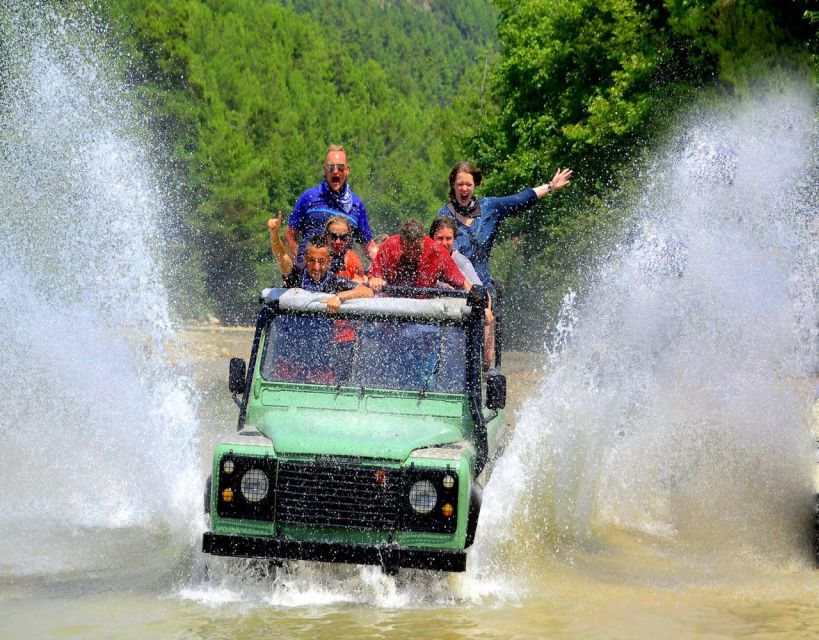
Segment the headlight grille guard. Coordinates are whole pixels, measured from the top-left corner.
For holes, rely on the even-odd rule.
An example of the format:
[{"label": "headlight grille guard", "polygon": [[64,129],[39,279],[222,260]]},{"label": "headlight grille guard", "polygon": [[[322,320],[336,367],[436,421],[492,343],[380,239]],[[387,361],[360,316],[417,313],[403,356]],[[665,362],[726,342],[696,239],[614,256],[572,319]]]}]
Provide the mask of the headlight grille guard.
[{"label": "headlight grille guard", "polygon": [[[223,456],[220,460],[216,486],[216,511],[220,517],[262,520],[272,520],[272,515],[275,503],[275,480],[277,476],[278,462],[276,458],[268,456],[256,456],[236,455],[231,452]],[[241,489],[241,480],[245,473],[254,468],[262,471],[268,476],[268,490],[264,498],[256,502],[250,502],[243,495]],[[229,501],[222,499],[226,490],[230,490],[233,498]],[[230,467],[232,462],[232,471],[227,471]]]}]

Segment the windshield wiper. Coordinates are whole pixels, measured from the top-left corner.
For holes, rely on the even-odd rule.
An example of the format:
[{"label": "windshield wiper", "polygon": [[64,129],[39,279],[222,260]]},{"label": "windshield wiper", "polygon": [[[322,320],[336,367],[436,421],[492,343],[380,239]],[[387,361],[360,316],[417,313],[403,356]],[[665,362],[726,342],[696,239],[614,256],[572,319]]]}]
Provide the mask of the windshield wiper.
[{"label": "windshield wiper", "polygon": [[426,362],[424,362],[424,369],[430,368],[429,365],[432,364],[430,372],[425,372],[422,379],[423,381],[422,387],[419,393],[419,404],[426,396],[427,392],[435,386],[441,363],[441,355],[439,351],[434,351],[428,358]]}]

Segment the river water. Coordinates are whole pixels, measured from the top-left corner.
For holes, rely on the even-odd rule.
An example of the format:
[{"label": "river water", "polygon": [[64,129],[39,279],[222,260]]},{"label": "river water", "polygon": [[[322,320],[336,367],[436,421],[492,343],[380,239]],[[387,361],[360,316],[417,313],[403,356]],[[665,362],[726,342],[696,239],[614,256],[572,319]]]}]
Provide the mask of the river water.
[{"label": "river water", "polygon": [[819,577],[811,554],[809,525],[815,488],[818,273],[815,103],[812,94],[789,85],[745,103],[695,111],[643,172],[635,213],[580,293],[566,296],[563,314],[539,361],[509,364],[518,409],[514,437],[486,489],[481,523],[466,573],[455,577],[408,572],[392,578],[375,569],[302,564],[272,575],[244,562],[206,561],[198,549],[203,529],[202,486],[212,445],[235,425],[235,410],[223,387],[227,358],[248,353],[246,331],[179,331],[163,256],[173,200],[139,115],[119,77],[120,65],[91,19],[62,19],[35,3],[13,3],[12,12],[0,15],[0,345],[0,435],[0,638],[296,638],[787,637],[819,634]]}]

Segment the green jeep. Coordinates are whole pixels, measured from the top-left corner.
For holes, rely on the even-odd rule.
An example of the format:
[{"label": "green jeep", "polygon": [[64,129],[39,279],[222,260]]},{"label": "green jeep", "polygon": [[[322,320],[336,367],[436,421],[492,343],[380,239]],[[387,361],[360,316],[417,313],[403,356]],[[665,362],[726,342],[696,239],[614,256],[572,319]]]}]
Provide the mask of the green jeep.
[{"label": "green jeep", "polygon": [[275,560],[293,559],[378,565],[390,573],[405,567],[455,572],[466,570],[466,549],[473,543],[481,505],[482,488],[506,435],[506,378],[495,369],[482,373],[483,313],[481,301],[459,297],[429,297],[434,290],[425,290],[427,298],[384,297],[346,301],[338,314],[328,314],[323,301],[328,295],[296,289],[264,290],[248,367],[237,357],[230,361],[229,387],[239,407],[238,433],[217,445],[204,499],[211,527],[203,536],[203,551],[209,554]]}]

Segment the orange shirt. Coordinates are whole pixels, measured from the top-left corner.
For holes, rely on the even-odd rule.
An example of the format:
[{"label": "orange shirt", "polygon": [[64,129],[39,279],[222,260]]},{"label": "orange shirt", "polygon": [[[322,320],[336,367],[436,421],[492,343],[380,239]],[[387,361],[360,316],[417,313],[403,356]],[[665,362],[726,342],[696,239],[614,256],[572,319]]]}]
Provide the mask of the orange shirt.
[{"label": "orange shirt", "polygon": [[[353,250],[349,249],[345,252],[344,259],[344,268],[335,272],[338,276],[359,282],[365,282],[363,263],[361,259]],[[355,340],[355,330],[349,322],[341,320],[335,320],[334,327],[333,342],[347,342]],[[337,265],[338,260],[334,260],[331,264],[331,268]]]},{"label": "orange shirt", "polygon": [[344,268],[336,271],[337,275],[352,280],[362,282],[364,281],[364,269],[362,260],[353,250],[349,249],[345,252],[344,261]]}]

